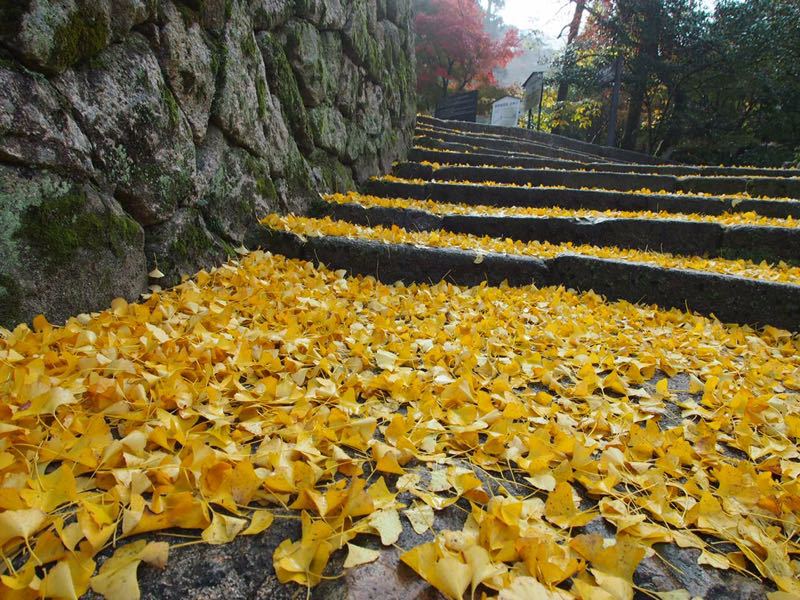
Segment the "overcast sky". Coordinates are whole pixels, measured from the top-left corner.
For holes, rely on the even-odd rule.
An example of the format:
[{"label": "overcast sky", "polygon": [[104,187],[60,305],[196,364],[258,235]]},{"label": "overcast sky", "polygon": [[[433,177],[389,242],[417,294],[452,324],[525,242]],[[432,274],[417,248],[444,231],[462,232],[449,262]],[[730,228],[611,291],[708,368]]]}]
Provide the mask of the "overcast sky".
[{"label": "overcast sky", "polygon": [[[559,34],[570,22],[575,6],[568,0],[506,0],[505,7],[500,13],[506,23],[521,29],[536,29],[542,31],[546,39],[553,45],[559,45],[565,43],[566,32],[559,41],[555,41]],[[714,0],[704,0],[709,7],[713,6]]]},{"label": "overcast sky", "polygon": [[541,30],[552,44],[560,32],[570,21],[575,6],[567,0],[506,0],[505,7],[500,13],[506,23],[521,29],[534,29]]}]

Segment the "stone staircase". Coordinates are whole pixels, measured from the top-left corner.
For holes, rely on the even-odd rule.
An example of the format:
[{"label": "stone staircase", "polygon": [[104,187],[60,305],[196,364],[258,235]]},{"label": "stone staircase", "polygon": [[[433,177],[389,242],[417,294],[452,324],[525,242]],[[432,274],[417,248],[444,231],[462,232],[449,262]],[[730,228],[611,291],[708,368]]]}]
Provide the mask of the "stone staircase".
[{"label": "stone staircase", "polygon": [[[592,290],[609,298],[690,310],[733,322],[800,330],[800,170],[660,164],[652,157],[531,131],[439,120],[420,116],[409,161],[395,165],[391,176],[370,180],[363,194],[321,201],[315,209],[315,217],[362,227],[338,236],[306,222],[313,235],[282,226],[265,227],[250,243],[293,257],[312,260],[386,281],[426,282],[446,279],[464,285],[507,282],[511,285],[564,286],[582,291]],[[456,236],[434,246],[397,236],[389,242],[383,232],[395,227],[408,233],[442,232]],[[529,245],[519,251],[498,252],[475,241],[493,239]]]},{"label": "stone staircase", "polygon": [[[798,597],[797,537],[800,422],[800,260],[797,171],[657,164],[652,158],[543,134],[419,118],[415,149],[390,175],[374,179],[359,193],[326,195],[308,215],[268,215],[245,244],[388,282],[436,282],[430,286],[386,285],[239,247],[239,257],[167,291],[155,287],[139,305],[116,299],[109,310],[53,327],[43,318],[0,335],[0,396],[10,399],[4,440],[21,449],[13,477],[6,477],[5,509],[32,498],[48,511],[19,511],[68,526],[16,531],[18,570],[0,582],[21,586],[19,598],[56,583],[76,597],[64,561],[51,548],[79,533],[89,575],[112,572],[118,519],[122,541],[171,543],[166,569],[145,565],[124,580],[134,596],[171,600],[467,598],[501,591],[500,598],[732,598],[772,600]],[[488,565],[516,565],[512,590],[481,579],[457,589],[427,575],[410,553],[439,543],[458,557],[470,535],[493,550]],[[350,543],[376,553],[370,561],[348,566]],[[674,309],[666,311],[570,292],[564,287]],[[687,308],[728,322],[778,326],[753,330],[686,313]],[[431,561],[464,574],[467,563]],[[369,498],[344,497],[344,484]],[[474,532],[477,515],[488,525],[479,537]],[[542,544],[542,561],[526,553]]]}]

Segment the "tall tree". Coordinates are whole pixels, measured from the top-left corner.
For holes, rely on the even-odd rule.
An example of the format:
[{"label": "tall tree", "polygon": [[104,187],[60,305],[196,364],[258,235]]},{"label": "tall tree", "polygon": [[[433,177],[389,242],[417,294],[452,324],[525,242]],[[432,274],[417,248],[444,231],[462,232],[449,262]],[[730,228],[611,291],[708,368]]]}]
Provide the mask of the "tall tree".
[{"label": "tall tree", "polygon": [[[573,17],[569,25],[566,43],[566,52],[570,52],[572,45],[577,38],[586,4],[586,0],[574,0],[575,6]],[[556,100],[561,103],[567,99],[569,87],[569,80],[564,77],[559,83]]]},{"label": "tall tree", "polygon": [[[574,50],[574,44],[579,32],[582,19],[586,4],[586,0],[573,0],[575,4],[573,16],[568,28],[567,38],[565,52],[567,56]],[[563,104],[567,99],[569,91],[569,79],[563,76],[559,81],[556,99],[557,106]],[[553,133],[561,133],[560,125],[556,125],[553,130]],[[566,57],[565,60],[570,60]]]},{"label": "tall tree", "polygon": [[431,105],[450,91],[462,91],[480,83],[494,83],[493,69],[506,65],[519,51],[520,39],[517,29],[511,28],[507,29],[500,40],[493,40],[486,29],[485,13],[476,0],[426,0],[418,3],[415,22],[417,35],[417,47],[418,91],[424,103]]},{"label": "tall tree", "polygon": [[702,0],[588,0],[585,9],[588,17],[571,51],[559,63],[558,81],[567,78],[570,92],[567,102],[557,103],[550,122],[565,127],[567,134],[594,140],[603,126],[602,111],[582,109],[609,105],[608,89],[596,77],[620,54],[624,59],[622,85],[625,101],[621,116],[623,146],[683,161],[734,164],[778,165],[800,160],[800,2],[796,0],[717,0],[713,13]]}]

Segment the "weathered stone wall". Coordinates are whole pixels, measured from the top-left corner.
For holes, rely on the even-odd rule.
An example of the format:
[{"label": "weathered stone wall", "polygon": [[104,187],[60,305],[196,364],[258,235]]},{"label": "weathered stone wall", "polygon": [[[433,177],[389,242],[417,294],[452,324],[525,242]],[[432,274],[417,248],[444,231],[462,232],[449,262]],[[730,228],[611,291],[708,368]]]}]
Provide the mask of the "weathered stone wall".
[{"label": "weathered stone wall", "polygon": [[8,326],[42,312],[54,322],[76,313],[105,307],[116,295],[133,299],[148,287],[147,272],[156,266],[167,275],[158,284],[175,284],[182,275],[219,263],[242,241],[261,215],[271,211],[304,210],[317,191],[345,189],[390,166],[410,143],[415,111],[411,0],[0,0],[0,324]]}]

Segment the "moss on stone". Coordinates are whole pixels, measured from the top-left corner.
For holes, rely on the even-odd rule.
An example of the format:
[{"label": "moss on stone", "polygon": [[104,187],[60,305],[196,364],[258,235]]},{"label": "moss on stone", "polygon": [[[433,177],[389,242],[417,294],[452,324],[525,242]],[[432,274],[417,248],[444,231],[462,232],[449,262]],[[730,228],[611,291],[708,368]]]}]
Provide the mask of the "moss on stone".
[{"label": "moss on stone", "polygon": [[177,1],[176,6],[182,17],[186,28],[200,23],[199,6],[191,6],[190,3],[184,4]]},{"label": "moss on stone", "polygon": [[35,251],[46,261],[48,268],[57,268],[68,263],[80,249],[99,250],[109,248],[118,256],[124,255],[128,246],[135,241],[139,231],[138,225],[128,217],[115,215],[109,212],[103,214],[84,211],[87,200],[86,193],[77,188],[73,188],[64,195],[46,200],[39,205],[29,207],[21,216],[20,227],[15,236]]},{"label": "moss on stone", "polygon": [[14,60],[7,56],[3,53],[0,53],[0,68],[4,68],[15,71],[20,71],[20,66]]},{"label": "moss on stone", "polygon": [[162,87],[161,92],[162,99],[167,107],[170,122],[173,127],[177,127],[180,123],[180,109],[177,101],[171,90],[166,85]]},{"label": "moss on stone", "polygon": [[300,194],[313,192],[315,188],[309,174],[307,164],[302,156],[296,151],[288,155],[286,159],[286,165],[284,170],[284,174],[289,190]]},{"label": "moss on stone", "polygon": [[245,36],[241,39],[241,50],[244,56],[251,59],[256,57],[258,50],[255,40],[251,32],[247,32]]},{"label": "moss on stone", "polygon": [[5,325],[9,327],[23,320],[22,313],[21,301],[23,293],[20,287],[15,280],[8,275],[0,273],[0,326]]},{"label": "moss on stone", "polygon": [[31,0],[0,0],[0,34],[5,35],[13,35],[18,28],[21,20],[28,10]]},{"label": "moss on stone", "polygon": [[52,48],[48,61],[58,70],[62,70],[74,64],[82,59],[90,57],[98,53],[108,45],[110,32],[107,24],[103,22],[100,13],[88,14],[84,11],[75,11],[70,14],[69,21],[53,33]]},{"label": "moss on stone", "polygon": [[259,115],[261,118],[265,118],[267,115],[267,90],[266,81],[259,77],[256,81],[256,87]]},{"label": "moss on stone", "polygon": [[199,226],[193,225],[183,231],[180,236],[173,241],[170,245],[170,251],[178,260],[188,260],[203,254],[213,248],[213,243],[206,231]]},{"label": "moss on stone", "polygon": [[277,200],[278,195],[274,185],[271,179],[267,177],[259,177],[255,179],[256,191],[261,197],[268,199],[273,202]]},{"label": "moss on stone", "polygon": [[313,150],[313,140],[307,113],[293,72],[283,48],[279,41],[273,35],[263,35],[259,40],[263,53],[266,73],[272,84],[272,88],[280,103],[291,130],[299,146],[305,150],[309,151]]},{"label": "moss on stone", "polygon": [[224,46],[219,46],[213,43],[212,42],[211,57],[211,66],[212,70],[215,75],[219,74],[227,59],[227,48]]}]

